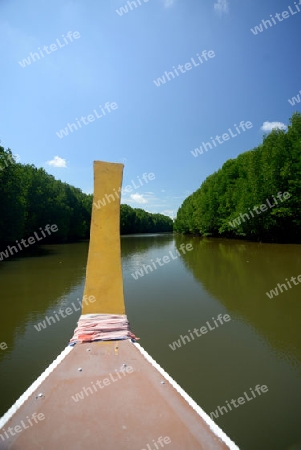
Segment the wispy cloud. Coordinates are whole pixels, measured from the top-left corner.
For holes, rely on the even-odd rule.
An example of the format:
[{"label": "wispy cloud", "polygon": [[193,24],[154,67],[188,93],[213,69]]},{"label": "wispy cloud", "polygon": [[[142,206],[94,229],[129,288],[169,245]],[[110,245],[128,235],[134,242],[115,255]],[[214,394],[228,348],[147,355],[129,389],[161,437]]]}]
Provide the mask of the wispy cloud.
[{"label": "wispy cloud", "polygon": [[156,193],[149,191],[141,193],[136,192],[126,197],[122,195],[121,204],[127,204],[134,208],[140,207],[149,212],[154,213],[158,213],[166,215],[174,219],[177,210],[182,202],[186,196],[185,195],[179,196],[166,196],[166,194],[159,194],[158,197]]},{"label": "wispy cloud", "polygon": [[266,123],[265,121],[261,127],[261,130],[267,132],[269,132],[273,130],[274,129],[278,129],[285,130],[287,127],[284,123],[280,122],[272,122],[266,121]]},{"label": "wispy cloud", "polygon": [[136,193],[135,194],[131,194],[130,197],[133,201],[139,204],[144,204],[148,202],[142,194]]},{"label": "wispy cloud", "polygon": [[54,167],[61,168],[65,168],[67,167],[65,159],[58,157],[60,156],[55,156],[53,160],[47,161],[47,165]]},{"label": "wispy cloud", "polygon": [[167,8],[172,6],[175,2],[175,0],[163,0],[164,7]]},{"label": "wispy cloud", "polygon": [[164,210],[160,213],[167,216],[168,216],[173,219],[175,216],[175,212],[173,210],[167,209],[165,210]]},{"label": "wispy cloud", "polygon": [[216,4],[215,2],[214,4],[214,8],[215,12],[221,16],[221,15],[226,14],[229,12],[229,5],[228,0],[217,0]]}]

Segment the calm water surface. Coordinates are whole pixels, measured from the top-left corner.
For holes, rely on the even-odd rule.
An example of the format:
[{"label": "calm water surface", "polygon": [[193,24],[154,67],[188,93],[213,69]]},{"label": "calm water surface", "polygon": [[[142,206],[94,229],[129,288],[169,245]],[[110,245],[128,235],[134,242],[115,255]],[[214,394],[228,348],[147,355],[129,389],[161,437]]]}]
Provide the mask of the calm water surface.
[{"label": "calm water surface", "polygon": [[[140,343],[157,361],[193,398],[209,414],[233,399],[240,397],[258,384],[268,386],[267,392],[221,416],[216,421],[227,434],[244,450],[301,450],[301,365],[300,302],[301,286],[294,286],[271,300],[266,294],[278,284],[301,274],[301,247],[297,245],[262,244],[220,239],[203,239],[195,237],[175,237],[171,235],[122,236],[122,257],[126,306],[132,329],[140,338]],[[76,325],[80,310],[38,332],[34,326],[59,309],[77,303],[83,293],[88,243],[41,247],[35,255],[0,263],[1,300],[2,304],[0,342],[7,342],[8,350],[0,350],[0,414],[3,414],[65,347]],[[206,326],[207,320],[215,329],[173,350],[168,346],[196,328]],[[164,256],[170,256],[170,262],[159,266],[151,272],[135,280],[132,273]],[[229,314],[232,320],[216,328],[212,320],[220,314]],[[192,245],[193,249],[184,255],[179,248],[182,243]],[[177,257],[176,248],[182,254]]]}]

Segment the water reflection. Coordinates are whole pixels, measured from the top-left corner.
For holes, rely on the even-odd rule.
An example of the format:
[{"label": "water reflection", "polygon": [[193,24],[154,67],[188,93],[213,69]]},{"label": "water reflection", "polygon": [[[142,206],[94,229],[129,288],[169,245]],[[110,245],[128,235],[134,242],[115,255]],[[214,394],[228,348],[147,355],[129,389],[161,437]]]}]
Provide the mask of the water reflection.
[{"label": "water reflection", "polygon": [[[299,285],[270,300],[265,293],[287,278],[298,275],[300,264],[300,246],[263,244],[162,234],[162,235],[123,236],[121,240],[124,289],[127,313],[134,332],[141,337],[140,343],[208,413],[260,383],[268,386],[269,392],[235,411],[229,412],[216,421],[244,450],[284,450],[300,441],[301,435],[299,422],[301,395],[300,364],[301,345],[299,333],[300,302]],[[33,327],[60,307],[64,308],[82,297],[88,248],[88,243],[43,247],[43,253],[26,258],[15,258],[0,266],[0,275],[2,306],[0,342],[7,342],[9,349],[0,352],[0,415],[9,407],[55,358],[67,344],[76,324],[80,310],[39,332]],[[200,328],[219,314],[229,314],[232,320],[173,351],[169,345],[195,327]],[[180,251],[178,257],[137,279],[131,275],[143,265],[176,251]],[[191,243],[194,251],[183,253],[179,247]]]},{"label": "water reflection", "polygon": [[[203,239],[196,237],[188,238],[195,250],[182,256],[186,266],[192,272],[194,276],[210,294],[221,302],[233,316],[237,317],[251,325],[260,333],[279,354],[280,358],[287,357],[292,364],[296,364],[295,358],[301,363],[301,339],[300,328],[301,306],[300,298],[301,286],[295,286],[271,299],[265,294],[279,284],[285,282],[285,278],[301,275],[301,247],[297,245],[288,245],[266,244],[228,240],[210,239]],[[187,239],[176,235],[175,240],[178,249],[183,241],[187,243]]]},{"label": "water reflection", "polygon": [[[0,320],[1,332],[1,342],[5,341],[8,346],[7,350],[0,352],[1,375],[0,392],[0,415],[8,409],[11,405],[47,366],[63,349],[72,334],[80,313],[79,311],[38,332],[33,326],[45,319],[46,315],[51,315],[60,308],[65,308],[78,298],[82,298],[88,247],[88,243],[73,244],[43,247],[28,257],[22,253],[22,257],[12,259],[2,264],[0,273],[2,312]],[[18,378],[22,367],[22,377]],[[18,379],[17,383],[11,381]]]}]

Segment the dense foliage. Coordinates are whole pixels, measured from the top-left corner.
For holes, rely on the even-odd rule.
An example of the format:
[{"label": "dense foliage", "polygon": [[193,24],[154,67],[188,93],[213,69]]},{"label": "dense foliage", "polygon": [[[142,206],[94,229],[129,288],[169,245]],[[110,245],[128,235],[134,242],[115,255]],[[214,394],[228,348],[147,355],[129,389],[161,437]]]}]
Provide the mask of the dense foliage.
[{"label": "dense foliage", "polygon": [[129,206],[125,204],[121,204],[121,213],[120,224],[121,234],[142,233],[167,232],[173,231],[173,220],[169,217],[165,216],[161,214],[157,214],[149,213],[139,208],[134,209]]},{"label": "dense foliage", "polygon": [[39,227],[44,227],[48,224],[56,224],[58,228],[57,232],[47,238],[48,242],[54,241],[59,242],[73,241],[89,237],[92,196],[84,194],[81,190],[57,180],[43,169],[39,169],[32,165],[25,165],[15,162],[11,151],[0,147],[0,190],[0,242],[12,242],[18,239],[29,236],[34,232],[39,232]]},{"label": "dense foliage", "polygon": [[[290,124],[287,131],[276,129],[263,138],[263,142],[257,148],[241,154],[235,159],[228,160],[217,172],[206,178],[198,190],[186,198],[178,211],[174,226],[175,232],[197,234],[208,236],[241,237],[271,241],[300,241],[301,209],[301,113],[295,113],[290,120]],[[283,201],[279,201],[278,192],[288,192],[291,197]],[[268,205],[267,200],[271,203],[264,212],[258,208],[263,204]],[[258,211],[253,212],[256,206]]]},{"label": "dense foliage", "polygon": [[[92,195],[85,194],[81,190],[55,179],[42,168],[38,169],[34,166],[17,163],[10,149],[6,150],[0,146],[0,243],[9,243],[30,236],[35,232],[39,232],[40,227],[44,228],[48,224],[56,224],[59,230],[47,238],[47,242],[60,242],[75,241],[89,238],[92,203]],[[151,214],[139,209],[133,209],[127,205],[121,205],[121,233],[143,233],[147,232],[172,231],[173,221],[168,217],[158,214]]]}]

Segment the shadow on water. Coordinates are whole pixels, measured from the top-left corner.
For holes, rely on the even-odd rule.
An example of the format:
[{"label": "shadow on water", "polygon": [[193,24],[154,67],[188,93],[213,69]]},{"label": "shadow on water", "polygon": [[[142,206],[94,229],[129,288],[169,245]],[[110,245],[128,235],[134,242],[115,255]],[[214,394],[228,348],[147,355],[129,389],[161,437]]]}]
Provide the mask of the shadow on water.
[{"label": "shadow on water", "polygon": [[[81,283],[85,274],[85,266],[77,262],[82,260],[77,253],[83,252],[83,260],[86,260],[87,248],[87,243],[79,244],[76,247],[70,244],[40,248],[27,257],[13,260],[14,264],[10,267],[9,263],[2,266],[1,277],[1,284],[2,292],[6,293],[1,302],[2,311],[5,311],[5,315],[1,315],[0,323],[2,329],[6,336],[13,335],[13,330],[17,327],[24,327],[28,318],[29,310],[31,319],[46,312],[51,306],[55,306],[57,299],[67,295],[76,285]],[[15,282],[16,277],[15,272],[18,271],[18,283]],[[40,258],[43,258],[43,268],[40,264]]]},{"label": "shadow on water", "polygon": [[12,263],[16,261],[20,261],[26,258],[30,258],[45,257],[52,254],[56,253],[56,250],[52,249],[49,245],[49,247],[33,247],[32,249],[28,250],[25,249],[17,253],[14,253],[7,258],[4,257],[2,261],[0,261],[0,272],[6,264],[8,264]]},{"label": "shadow on water", "polygon": [[173,233],[163,233],[161,234],[144,234],[126,235],[122,235],[121,237],[122,257],[125,262],[133,256],[138,254],[142,256],[147,254],[150,248],[153,250],[159,250],[167,245],[166,244],[173,241]]},{"label": "shadow on water", "polygon": [[[88,243],[78,243],[47,246],[36,249],[28,257],[14,258],[2,265],[0,272],[1,294],[1,316],[0,320],[1,332],[1,342],[6,342],[8,349],[0,352],[1,375],[0,394],[1,401],[0,410],[0,415],[5,411],[63,349],[72,335],[78,318],[80,314],[80,307],[77,301],[78,311],[56,323],[38,332],[34,326],[61,308],[65,308],[78,298],[81,300],[83,292],[88,248]],[[20,371],[22,366],[22,377],[15,386],[12,382]]]},{"label": "shadow on water", "polygon": [[[301,274],[301,246],[291,245],[264,244],[221,239],[205,239],[194,237],[189,239],[195,250],[182,256],[185,265],[208,292],[222,303],[232,315],[249,324],[257,330],[277,351],[290,358],[290,363],[294,363],[294,357],[301,363],[301,337],[300,328],[301,306],[300,298],[301,290],[301,284],[296,286],[291,283],[291,287],[271,299],[265,294],[276,287],[278,283],[286,283],[292,276],[296,277]],[[176,236],[175,241],[178,249],[182,242],[188,242],[182,236]]]}]

